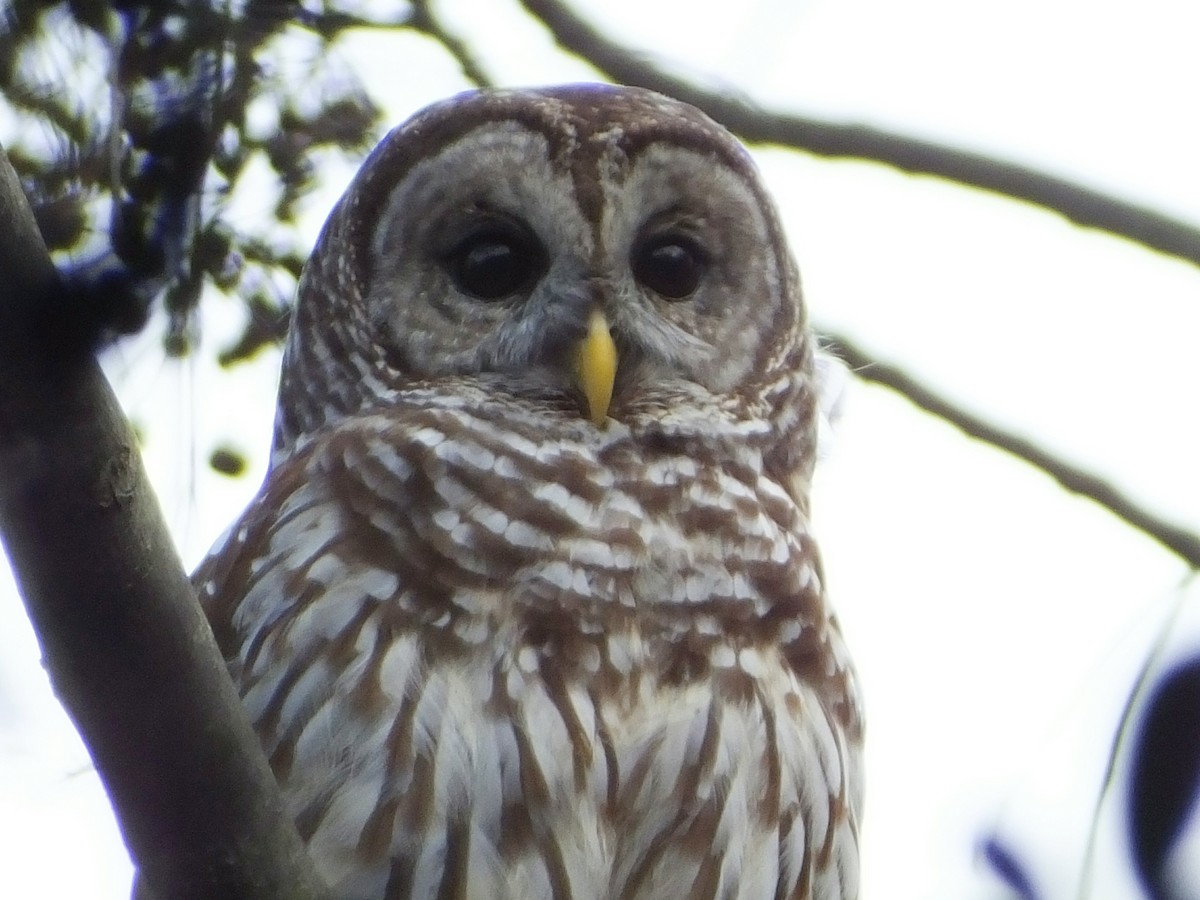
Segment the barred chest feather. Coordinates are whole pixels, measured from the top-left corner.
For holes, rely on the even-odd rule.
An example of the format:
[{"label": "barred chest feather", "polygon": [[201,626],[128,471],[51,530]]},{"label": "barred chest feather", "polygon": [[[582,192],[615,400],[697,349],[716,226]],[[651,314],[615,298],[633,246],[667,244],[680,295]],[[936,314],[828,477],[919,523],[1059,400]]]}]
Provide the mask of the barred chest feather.
[{"label": "barred chest feather", "polygon": [[856,896],[860,720],[857,694],[845,649],[824,602],[818,557],[801,510],[780,486],[766,478],[746,436],[730,435],[730,448],[635,433],[615,422],[602,432],[581,421],[548,438],[543,420],[524,428],[518,416],[498,424],[477,408],[417,404],[409,410],[356,418],[312,440],[276,469],[252,507],[196,574],[203,601],[303,836],[338,898],[413,898],[839,898]]}]

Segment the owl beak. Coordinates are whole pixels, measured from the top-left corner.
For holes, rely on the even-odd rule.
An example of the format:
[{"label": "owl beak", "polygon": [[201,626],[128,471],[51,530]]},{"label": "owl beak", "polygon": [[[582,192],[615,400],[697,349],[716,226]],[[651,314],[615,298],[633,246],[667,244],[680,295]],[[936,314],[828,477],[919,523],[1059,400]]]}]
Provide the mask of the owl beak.
[{"label": "owl beak", "polygon": [[617,362],[617,352],[605,316],[598,310],[593,310],[589,319],[587,334],[575,348],[573,356],[573,369],[578,385],[586,398],[588,417],[598,426],[602,426],[606,420],[612,396]]}]

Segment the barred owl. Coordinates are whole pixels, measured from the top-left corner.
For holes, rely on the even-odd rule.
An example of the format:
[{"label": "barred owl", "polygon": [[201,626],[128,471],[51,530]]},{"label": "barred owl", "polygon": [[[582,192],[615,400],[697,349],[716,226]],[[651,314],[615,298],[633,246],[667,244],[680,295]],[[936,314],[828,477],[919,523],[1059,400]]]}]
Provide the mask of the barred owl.
[{"label": "barred owl", "polygon": [[471,93],[429,108],[392,132],[372,154],[330,217],[303,275],[283,364],[271,469],[256,499],[195,575],[203,603],[295,820],[320,872],[340,898],[573,898],[849,898],[857,896],[862,717],[853,671],[827,600],[809,520],[809,485],[815,450],[814,354],[794,267],[773,208],[745,149],[699,111],[645,90],[591,86]]}]

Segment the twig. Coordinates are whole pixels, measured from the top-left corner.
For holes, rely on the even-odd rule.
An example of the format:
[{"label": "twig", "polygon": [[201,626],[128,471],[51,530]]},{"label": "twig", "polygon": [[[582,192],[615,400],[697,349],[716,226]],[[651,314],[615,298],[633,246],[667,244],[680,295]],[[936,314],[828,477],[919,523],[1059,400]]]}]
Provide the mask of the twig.
[{"label": "twig", "polygon": [[493,83],[481,65],[464,42],[448,30],[437,18],[430,7],[428,0],[414,0],[408,25],[426,34],[440,43],[458,63],[465,77],[479,87],[490,87]]},{"label": "twig", "polygon": [[916,406],[947,421],[969,436],[1007,452],[1051,476],[1065,489],[1089,498],[1137,530],[1142,532],[1185,561],[1192,569],[1200,569],[1200,536],[1183,527],[1159,517],[1143,508],[1099,476],[1061,459],[1030,441],[996,426],[954,404],[914,379],[899,367],[881,362],[844,336],[823,331],[821,340],[862,379],[883,385],[902,395]]},{"label": "twig", "polygon": [[556,0],[520,0],[525,8],[548,28],[561,46],[587,61],[616,82],[657,90],[700,108],[747,141],[785,146],[823,156],[860,158],[883,163],[908,172],[931,175],[1023,200],[1057,212],[1081,226],[1093,227],[1200,266],[1200,227],[1063,179],[1057,178],[1032,168],[914,138],[861,126],[842,125],[799,116],[768,113],[729,97],[707,91],[663,71],[608,38]]}]

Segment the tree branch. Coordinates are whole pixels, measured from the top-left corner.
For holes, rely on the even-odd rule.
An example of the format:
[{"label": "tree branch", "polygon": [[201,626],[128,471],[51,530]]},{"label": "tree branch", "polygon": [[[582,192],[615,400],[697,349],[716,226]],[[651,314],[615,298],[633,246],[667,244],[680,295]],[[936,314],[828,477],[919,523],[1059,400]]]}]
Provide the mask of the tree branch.
[{"label": "tree branch", "polygon": [[784,146],[823,156],[859,158],[886,164],[907,172],[931,175],[1029,202],[1056,212],[1082,226],[1093,227],[1200,266],[1200,227],[1034,169],[986,156],[867,127],[836,124],[798,116],[768,113],[732,98],[707,91],[663,71],[608,38],[556,0],[520,0],[525,9],[544,24],[563,48],[576,54],[616,82],[653,89],[698,107],[747,141]]},{"label": "tree branch", "polygon": [[[576,54],[616,82],[653,89],[698,107],[747,141],[774,144],[829,157],[853,157],[884,163],[908,172],[933,175],[1039,205],[1056,212],[1081,225],[1098,228],[1200,266],[1200,228],[1030,168],[912,138],[859,126],[840,125],[802,117],[768,113],[726,96],[709,92],[663,71],[599,32],[558,0],[520,0],[528,12],[543,23],[563,48]],[[1092,499],[1134,528],[1150,536],[1194,568],[1200,568],[1200,536],[1151,514],[1099,477],[1058,458],[1033,444],[953,405],[896,367],[880,363],[843,336],[825,335],[861,378],[888,386],[928,412],[943,418],[970,436],[993,445],[1046,472],[1068,490]]]},{"label": "tree branch", "polygon": [[1026,439],[1006,431],[955,405],[916,380],[898,367],[881,362],[843,336],[823,331],[821,340],[862,379],[883,385],[902,395],[916,406],[947,421],[969,436],[1009,453],[1051,476],[1066,490],[1089,498],[1135,529],[1147,535],[1195,569],[1200,569],[1200,535],[1152,514],[1100,477],[1057,457]]},{"label": "tree branch", "polygon": [[427,0],[413,0],[409,25],[440,43],[458,64],[464,76],[475,85],[482,88],[493,86],[493,82],[468,46],[459,38],[448,30],[437,18]]},{"label": "tree branch", "polygon": [[166,898],[315,898],[325,894],[298,837],[179,561],[146,478],[130,430],[90,351],[62,338],[71,313],[16,176],[0,148],[0,449],[0,530],[56,692],[82,734],[116,810],[126,842],[155,895]]}]

